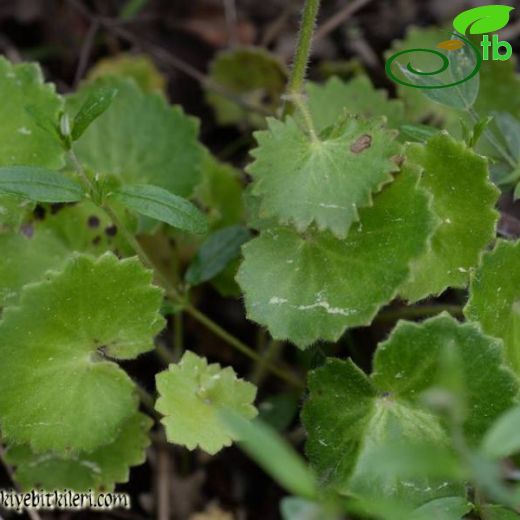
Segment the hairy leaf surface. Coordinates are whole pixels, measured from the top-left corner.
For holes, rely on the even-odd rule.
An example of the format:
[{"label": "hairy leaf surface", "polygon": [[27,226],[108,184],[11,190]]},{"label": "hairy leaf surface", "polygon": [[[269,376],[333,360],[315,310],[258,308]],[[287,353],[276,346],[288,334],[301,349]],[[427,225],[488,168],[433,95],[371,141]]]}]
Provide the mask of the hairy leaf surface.
[{"label": "hairy leaf surface", "polygon": [[256,394],[256,386],[238,378],[231,367],[221,368],[220,364],[208,364],[206,359],[188,351],[178,364],[173,364],[167,369],[156,376],[157,388],[160,396],[155,407],[164,417],[161,422],[165,425],[168,440],[173,443],[181,444],[192,450],[198,447],[211,454],[215,454],[224,447],[231,445],[234,435],[230,428],[226,426],[219,417],[219,410],[223,408],[233,411],[245,418],[250,419],[258,414],[253,404]]},{"label": "hairy leaf surface", "polygon": [[24,287],[18,306],[5,308],[0,326],[0,348],[2,355],[0,386],[0,422],[5,438],[11,442],[29,443],[36,452],[51,450],[61,453],[72,451],[90,451],[113,440],[126,419],[135,413],[137,399],[133,382],[111,359],[131,359],[153,348],[153,337],[163,327],[163,320],[158,313],[161,302],[161,290],[151,285],[151,274],[135,259],[119,261],[114,255],[106,254],[98,259],[78,254],[68,261],[63,271],[48,273],[45,281]]},{"label": "hairy leaf surface", "polygon": [[429,201],[426,195],[416,187],[417,173],[406,167],[392,184],[375,197],[373,207],[362,209],[360,221],[350,232],[346,240],[339,240],[329,233],[309,232],[303,236],[288,228],[275,228],[266,230],[243,247],[244,260],[236,278],[244,292],[248,317],[267,327],[274,338],[290,340],[302,348],[319,339],[336,341],[346,328],[368,324],[381,306],[392,299],[398,286],[408,277],[410,261],[422,253],[433,225],[433,216],[429,209]]}]

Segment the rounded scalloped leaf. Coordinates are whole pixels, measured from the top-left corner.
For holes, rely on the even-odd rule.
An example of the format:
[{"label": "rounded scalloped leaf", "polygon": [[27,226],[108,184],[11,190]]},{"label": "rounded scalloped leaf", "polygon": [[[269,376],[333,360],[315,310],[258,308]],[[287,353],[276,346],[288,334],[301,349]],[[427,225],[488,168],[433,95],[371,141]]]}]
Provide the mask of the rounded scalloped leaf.
[{"label": "rounded scalloped leaf", "polygon": [[[224,51],[218,54],[211,64],[209,75],[210,80],[223,87],[231,93],[255,106],[261,107],[274,113],[279,104],[286,85],[287,73],[285,66],[277,57],[262,48],[248,47],[243,47]],[[265,117],[240,106],[235,102],[209,89],[206,95],[207,102],[213,107],[218,123],[224,125],[235,124],[245,122],[258,127],[265,126]]]},{"label": "rounded scalloped leaf", "polygon": [[369,324],[381,306],[390,301],[409,274],[409,263],[423,252],[434,223],[426,194],[417,188],[417,173],[406,167],[397,177],[395,181],[374,198],[374,205],[360,211],[360,222],[352,228],[346,240],[338,240],[329,233],[313,233],[299,235],[291,229],[275,228],[262,231],[260,236],[247,243],[243,248],[244,259],[236,279],[244,292],[248,317],[267,327],[275,339],[288,339],[302,348],[320,339],[336,341],[346,328]]},{"label": "rounded scalloped leaf", "polygon": [[231,367],[221,368],[220,364],[208,364],[206,359],[188,351],[178,364],[173,364],[167,369],[156,376],[156,383],[159,396],[155,408],[165,417],[160,421],[165,425],[167,438],[170,442],[183,445],[192,450],[198,447],[211,454],[215,454],[234,440],[234,436],[219,417],[219,409],[229,409],[249,420],[256,416],[257,411],[253,404],[256,394],[256,387],[250,383],[238,378]]},{"label": "rounded scalloped leaf", "polygon": [[404,106],[401,100],[388,99],[387,91],[375,89],[368,77],[363,74],[347,82],[343,81],[337,77],[333,77],[323,84],[308,82],[306,88],[308,95],[308,105],[316,131],[323,130],[337,121],[338,114],[345,112],[361,115],[367,117],[386,116],[389,128],[399,128],[404,122]]},{"label": "rounded scalloped leaf", "polygon": [[121,53],[115,56],[102,59],[98,61],[89,71],[87,81],[94,81],[101,77],[110,76],[124,77],[133,79],[143,91],[149,93],[155,92],[166,95],[166,79],[156,66],[149,56],[137,54]]},{"label": "rounded scalloped leaf", "polygon": [[5,439],[15,443],[29,443],[36,452],[51,450],[61,453],[73,451],[90,451],[113,440],[124,421],[134,414],[137,404],[134,382],[111,359],[131,359],[153,348],[153,338],[161,329],[164,322],[159,313],[163,291],[151,285],[151,273],[143,268],[137,259],[119,260],[109,253],[97,259],[84,255],[74,255],[60,272],[49,272],[43,282],[26,286],[22,291],[19,306],[6,308],[0,326],[0,351],[2,358],[0,369],[0,423]]},{"label": "rounded scalloped leaf", "polygon": [[78,93],[67,98],[67,110],[73,116],[91,92],[102,86],[116,88],[118,92],[107,111],[92,123],[74,146],[77,155],[82,162],[96,173],[115,176],[125,183],[150,184],[158,186],[184,197],[190,196],[200,179],[200,168],[204,151],[197,138],[198,130],[198,123],[195,119],[184,114],[180,107],[171,107],[159,94],[149,94],[142,92],[134,82],[124,78],[104,77],[83,86]]},{"label": "rounded scalloped leaf", "polygon": [[438,482],[420,478],[408,486],[400,476],[393,480],[378,472],[374,457],[384,449],[392,450],[404,441],[404,446],[432,444],[441,447],[449,444],[447,433],[438,418],[429,411],[421,408],[421,394],[442,381],[445,349],[456,350],[463,372],[468,414],[463,425],[466,434],[472,445],[476,445],[489,426],[506,410],[516,402],[519,386],[514,374],[505,367],[500,350],[500,342],[483,334],[473,325],[459,323],[447,315],[442,315],[420,323],[400,322],[387,340],[379,345],[375,356],[373,373],[369,378],[350,361],[329,359],[324,366],[309,374],[309,398],[303,408],[302,420],[309,435],[306,450],[311,462],[325,480],[342,492],[357,491],[364,493],[377,489],[388,495],[404,497],[410,502],[420,500],[417,505],[437,497],[453,495],[453,486],[446,485],[444,479]]},{"label": "rounded scalloped leaf", "polygon": [[411,301],[416,301],[431,295],[438,295],[449,287],[464,288],[468,283],[470,270],[478,265],[481,254],[487,246],[494,239],[498,213],[494,208],[499,196],[499,192],[490,181],[486,159],[475,153],[464,144],[456,141],[445,133],[440,133],[430,139],[426,145],[414,144],[407,147],[406,159],[422,168],[419,185],[432,195],[432,208],[439,219],[439,224],[432,235],[429,249],[412,264],[410,277],[400,290],[400,295]]},{"label": "rounded scalloped leaf", "polygon": [[251,152],[256,160],[247,168],[254,180],[252,193],[261,198],[260,217],[276,217],[281,224],[294,224],[299,231],[304,231],[314,222],[320,230],[330,230],[340,238],[346,237],[352,223],[358,220],[358,208],[372,205],[372,194],[379,191],[384,184],[392,180],[392,173],[399,169],[396,161],[402,148],[394,139],[397,133],[384,129],[384,119],[364,119],[352,116],[342,117],[338,123],[321,134],[317,141],[312,141],[291,116],[283,122],[272,119],[268,119],[268,129],[254,133],[259,146]]},{"label": "rounded scalloped leaf", "polygon": [[470,320],[478,322],[485,333],[503,340],[505,347],[505,356],[517,374],[520,374],[520,273],[518,267],[520,263],[520,242],[508,242],[500,240],[492,251],[484,254],[480,265],[473,275],[471,280],[469,300],[464,310],[465,316]]},{"label": "rounded scalloped leaf", "polygon": [[142,464],[146,457],[145,450],[150,445],[149,431],[153,424],[152,419],[138,412],[125,422],[114,441],[89,453],[82,452],[70,454],[67,458],[51,453],[36,454],[26,445],[9,447],[6,453],[6,459],[8,463],[16,466],[15,479],[26,490],[34,489],[59,490],[66,488],[79,492],[91,489],[100,492],[113,490],[116,483],[123,483],[128,481],[130,467]]}]

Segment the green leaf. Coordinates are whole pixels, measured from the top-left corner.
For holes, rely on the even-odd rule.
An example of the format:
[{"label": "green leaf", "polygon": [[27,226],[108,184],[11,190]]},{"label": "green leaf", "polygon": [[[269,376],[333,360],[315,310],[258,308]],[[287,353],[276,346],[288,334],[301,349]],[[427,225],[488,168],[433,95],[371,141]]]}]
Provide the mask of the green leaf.
[{"label": "green leaf", "polygon": [[506,144],[508,150],[512,157],[518,162],[520,162],[520,120],[506,112],[498,112],[494,114],[494,120],[498,129]]},{"label": "green leaf", "polygon": [[460,520],[473,510],[473,505],[464,498],[462,497],[445,497],[430,501],[416,509],[412,515],[411,520]]},{"label": "green leaf", "polygon": [[279,434],[265,424],[258,420],[252,422],[231,411],[223,410],[220,415],[222,422],[232,431],[234,436],[239,440],[239,446],[285,489],[296,495],[312,499],[317,496],[317,484],[314,476],[305,462]]},{"label": "green leaf", "polygon": [[67,202],[75,202],[81,200],[85,195],[83,188],[77,183],[58,173],[38,167],[22,166],[12,166],[8,167],[0,167],[0,193],[22,197],[37,202],[48,202],[52,203]]},{"label": "green leaf", "polygon": [[339,123],[321,136],[317,142],[312,141],[290,116],[285,122],[268,119],[268,130],[256,132],[255,136],[259,146],[251,152],[256,159],[247,169],[254,179],[253,194],[261,198],[260,214],[264,217],[274,216],[283,224],[292,223],[300,231],[305,231],[314,221],[320,230],[330,230],[339,238],[345,238],[352,223],[358,220],[358,208],[372,205],[372,194],[380,190],[382,186],[392,180],[391,173],[399,170],[395,161],[402,149],[394,140],[396,133],[385,129],[382,119],[365,120],[350,116],[341,119]]},{"label": "green leaf", "polygon": [[7,196],[8,195],[0,196],[0,234],[7,233],[17,232],[20,228],[24,221],[28,219],[36,204],[23,198],[11,195]]},{"label": "green leaf", "polygon": [[469,280],[469,271],[478,265],[481,253],[494,238],[498,214],[494,208],[500,194],[489,180],[486,160],[461,143],[457,142],[447,134],[443,133],[431,138],[425,146],[418,144],[410,145],[407,150],[407,157],[409,161],[418,165],[423,169],[418,185],[432,194],[433,210],[439,219],[439,224],[431,239],[430,248],[412,264],[410,279],[403,286],[400,291],[402,297],[414,302],[430,295],[438,295],[448,287],[465,287]]},{"label": "green leaf", "polygon": [[108,76],[117,76],[134,80],[143,92],[150,93],[154,92],[165,95],[166,87],[166,80],[164,76],[158,69],[150,57],[145,54],[137,54],[119,53],[119,54],[98,60],[88,74],[87,80],[91,82],[101,77]]},{"label": "green leaf", "polygon": [[428,235],[432,232],[433,220],[426,195],[416,187],[417,173],[406,167],[393,183],[374,198],[374,206],[361,211],[359,224],[353,227],[346,240],[340,241],[330,234],[310,232],[302,236],[288,228],[275,228],[266,230],[243,247],[244,260],[237,276],[237,280],[245,294],[246,307],[249,318],[267,327],[275,339],[289,339],[302,348],[319,339],[336,341],[346,328],[369,324],[380,307],[392,299],[398,286],[402,284],[409,274],[408,264],[424,250]]},{"label": "green leaf", "polygon": [[0,166],[24,165],[58,169],[64,165],[64,150],[57,134],[46,131],[42,128],[26,108],[28,104],[38,111],[42,120],[48,120],[51,126],[57,127],[60,113],[63,107],[63,102],[60,96],[56,93],[53,85],[44,83],[41,71],[37,65],[24,63],[16,65],[11,64],[4,58],[0,56],[0,98],[9,101],[1,104],[0,111],[0,119],[2,123],[0,130]]},{"label": "green leaf", "polygon": [[220,162],[215,158],[211,154],[207,153],[202,165],[202,181],[199,186],[196,194],[196,198],[207,211],[211,229],[217,229],[223,227],[241,223],[243,222],[245,213],[242,198],[242,186],[240,180],[240,172],[228,164]]},{"label": "green leaf", "polygon": [[326,83],[322,85],[311,82],[307,83],[306,90],[308,94],[308,105],[316,131],[321,131],[331,125],[335,124],[340,113],[347,112],[353,114],[360,114],[366,117],[381,116],[386,116],[389,128],[397,128],[404,123],[404,107],[402,102],[398,100],[389,100],[387,92],[383,90],[376,90],[367,76],[361,75],[349,81],[345,82],[336,77],[330,78]]},{"label": "green leaf", "polygon": [[400,133],[406,140],[414,142],[426,142],[440,131],[438,129],[427,125],[401,125],[399,128]]},{"label": "green leaf", "polygon": [[93,122],[74,146],[77,156],[89,168],[95,172],[104,176],[111,175],[118,177],[124,184],[151,184],[159,186],[183,197],[191,195],[200,178],[200,166],[203,156],[203,148],[197,141],[198,125],[196,120],[185,115],[179,107],[170,107],[160,95],[143,93],[132,81],[114,77],[104,77],[84,86],[78,93],[67,99],[67,110],[72,116],[76,113],[90,95],[101,87],[117,89],[118,93],[108,110]]},{"label": "green leaf", "polygon": [[73,122],[71,133],[71,137],[73,141],[78,140],[92,123],[108,109],[117,93],[116,88],[104,87],[103,86],[90,92],[87,98],[75,116]]},{"label": "green leaf", "polygon": [[[239,47],[219,53],[210,65],[209,80],[224,88],[230,93],[252,105],[274,113],[280,102],[281,97],[285,89],[287,74],[284,64],[274,55],[262,48],[254,47]],[[235,102],[213,90],[208,90],[206,97],[207,101],[214,109],[217,121],[221,125],[244,123],[259,127],[265,126],[265,117],[241,106]]]},{"label": "green leaf", "polygon": [[13,443],[29,443],[36,452],[51,450],[62,454],[73,451],[91,451],[114,440],[124,421],[136,412],[137,398],[133,382],[112,360],[131,359],[153,348],[153,337],[162,329],[164,321],[159,314],[163,291],[151,285],[151,273],[145,270],[137,259],[119,260],[109,253],[97,259],[79,254],[70,259],[61,272],[48,273],[45,281],[24,287],[18,306],[5,308],[0,326],[0,348],[2,356],[0,371],[0,423],[5,439]]},{"label": "green leaf", "polygon": [[503,340],[505,347],[505,356],[517,374],[520,373],[520,308],[519,304],[520,294],[520,274],[518,267],[520,260],[520,242],[507,242],[499,240],[492,252],[485,253],[482,259],[481,264],[472,277],[470,288],[470,298],[464,310],[466,317],[470,320],[477,321],[485,333]]},{"label": "green leaf", "polygon": [[110,196],[127,207],[143,215],[165,222],[174,227],[181,230],[194,233],[205,233],[208,227],[207,218],[191,202],[164,189],[153,185],[127,185],[119,188],[112,192]]},{"label": "green leaf", "polygon": [[30,236],[23,234],[8,234],[0,235],[0,249],[2,253],[0,260],[0,307],[16,302],[23,287],[29,283],[39,281],[48,269],[60,269],[70,254],[70,249],[53,233],[49,230],[42,230]]},{"label": "green leaf", "polygon": [[159,398],[156,403],[156,409],[165,416],[161,421],[166,429],[167,438],[170,442],[183,445],[192,450],[198,446],[206,452],[213,454],[230,445],[235,436],[231,430],[223,424],[218,415],[220,409],[225,408],[233,411],[247,419],[253,418],[257,412],[253,404],[256,394],[256,386],[237,377],[233,369],[229,367],[222,369],[219,364],[208,364],[206,360],[187,350],[178,364],[171,364],[169,368],[156,376],[156,382]]},{"label": "green leaf", "polygon": [[520,514],[510,509],[497,505],[484,505],[481,509],[483,517],[487,520],[517,520],[520,518]]},{"label": "green leaf", "polygon": [[241,226],[231,226],[219,230],[211,234],[201,246],[189,267],[185,275],[186,281],[191,285],[198,285],[213,278],[224,270],[231,261],[239,257],[241,246],[251,238],[250,232],[245,228]]},{"label": "green leaf", "polygon": [[120,431],[112,442],[89,453],[82,452],[71,454],[65,457],[52,453],[35,454],[27,445],[9,447],[6,453],[6,459],[8,463],[16,466],[15,477],[24,490],[38,489],[53,490],[71,489],[79,492],[91,489],[100,492],[113,490],[116,483],[123,483],[128,481],[130,467],[142,464],[145,460],[145,450],[150,443],[149,431],[154,423],[150,418],[140,413],[137,413],[124,422]]},{"label": "green leaf", "polygon": [[499,459],[508,457],[520,451],[520,438],[518,434],[520,430],[520,407],[514,407],[506,412],[491,426],[483,440],[482,445],[482,451],[487,455],[493,458]]},{"label": "green leaf", "polygon": [[[417,507],[428,500],[459,494],[460,488],[446,482],[438,473],[432,477],[427,465],[422,475],[404,479],[401,474],[390,471],[380,471],[375,459],[382,449],[394,450],[395,445],[432,445],[441,448],[448,445],[448,437],[439,419],[421,407],[421,394],[442,380],[442,354],[445,348],[456,349],[463,362],[468,408],[463,427],[469,443],[476,445],[487,429],[500,414],[514,403],[518,392],[518,381],[502,364],[499,342],[484,335],[473,325],[462,325],[445,314],[419,324],[400,322],[387,341],[379,345],[375,356],[372,376],[368,379],[352,362],[329,359],[325,365],[309,375],[310,396],[304,407],[302,419],[308,433],[307,454],[321,477],[342,493],[353,492],[362,496],[377,494],[399,499]],[[439,470],[453,477],[453,469],[451,463]]]},{"label": "green leaf", "polygon": [[510,12],[515,8],[510,6],[500,5],[488,5],[474,8],[464,11],[455,17],[453,21],[453,27],[461,34],[466,34],[469,28],[469,34],[481,34],[495,32],[501,29],[507,25],[510,17]]}]

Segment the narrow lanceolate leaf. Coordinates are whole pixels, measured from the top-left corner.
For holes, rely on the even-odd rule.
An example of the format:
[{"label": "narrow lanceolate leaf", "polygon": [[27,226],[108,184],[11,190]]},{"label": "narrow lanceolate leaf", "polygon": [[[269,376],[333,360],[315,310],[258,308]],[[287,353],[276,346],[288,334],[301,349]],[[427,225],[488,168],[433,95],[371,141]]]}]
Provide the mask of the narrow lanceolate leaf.
[{"label": "narrow lanceolate leaf", "polygon": [[70,202],[76,202],[82,199],[85,194],[83,188],[77,183],[65,177],[59,173],[37,167],[23,166],[11,166],[7,167],[0,167],[0,194],[5,194],[19,196],[35,202],[47,202],[51,203]]},{"label": "narrow lanceolate leaf", "polygon": [[81,162],[100,175],[110,175],[118,177],[123,183],[150,184],[159,186],[183,197],[191,195],[200,178],[200,166],[203,156],[203,148],[197,141],[198,125],[196,120],[185,115],[180,108],[169,106],[163,97],[158,94],[143,93],[134,82],[125,78],[103,77],[82,87],[79,92],[67,99],[67,111],[73,117],[91,94],[100,88],[117,89],[117,94],[108,109],[89,125],[81,137],[74,145],[75,151]]},{"label": "narrow lanceolate leaf", "polygon": [[248,317],[267,327],[276,339],[289,339],[302,348],[320,339],[336,341],[346,328],[368,324],[381,306],[392,299],[397,289],[408,276],[410,261],[422,253],[434,224],[427,195],[416,187],[417,173],[406,167],[393,183],[374,198],[374,206],[361,211],[359,223],[352,228],[346,240],[340,241],[331,234],[311,232],[303,236],[288,228],[275,228],[266,230],[243,247],[244,261],[236,278],[244,292]]},{"label": "narrow lanceolate leaf", "polygon": [[244,226],[229,226],[211,234],[201,246],[191,264],[186,272],[185,278],[188,283],[192,285],[196,285],[212,279],[226,268],[231,261],[239,257],[241,246],[251,238],[251,234]]},{"label": "narrow lanceolate leaf", "polygon": [[0,425],[6,441],[19,444],[28,443],[35,452],[51,450],[62,454],[74,451],[91,451],[114,440],[122,426],[136,411],[137,397],[134,384],[112,359],[132,359],[153,347],[153,338],[164,325],[159,313],[162,296],[161,290],[151,285],[151,274],[135,259],[119,261],[114,255],[107,254],[97,259],[84,255],[75,255],[61,272],[48,273],[44,281],[24,287],[18,306],[5,308],[0,326],[0,352],[2,359],[0,370]]},{"label": "narrow lanceolate leaf", "polygon": [[498,214],[494,209],[499,193],[489,180],[486,160],[461,143],[457,142],[447,134],[443,133],[431,138],[426,145],[414,144],[407,148],[407,157],[409,161],[418,165],[423,169],[419,184],[432,195],[432,208],[439,219],[439,225],[432,236],[430,247],[424,254],[413,263],[410,277],[400,290],[401,295],[411,301],[416,301],[430,295],[436,295],[449,287],[465,287],[469,279],[469,271],[478,265],[481,254],[494,237]]},{"label": "narrow lanceolate leaf", "polygon": [[166,223],[178,229],[194,233],[203,233],[207,231],[208,226],[207,217],[189,201],[172,193],[160,187],[149,185],[129,185],[120,187],[110,196],[127,207],[141,214],[158,220]]},{"label": "narrow lanceolate leaf", "polygon": [[253,404],[256,394],[256,386],[237,378],[233,369],[229,367],[222,369],[219,364],[208,364],[206,359],[188,351],[178,364],[173,364],[167,369],[156,376],[157,389],[160,395],[155,407],[164,417],[161,422],[165,425],[167,437],[170,442],[183,445],[192,450],[198,446],[206,452],[213,454],[230,445],[235,436],[230,428],[223,423],[219,416],[220,409],[228,409],[247,419],[255,417],[257,412]]},{"label": "narrow lanceolate leaf", "polygon": [[398,170],[397,160],[402,148],[393,140],[397,134],[384,128],[384,119],[362,119],[352,116],[341,117],[338,123],[321,134],[314,142],[299,125],[290,117],[284,122],[272,119],[268,123],[268,130],[255,133],[259,146],[251,152],[255,159],[248,170],[254,178],[253,193],[261,198],[260,216],[275,216],[281,224],[291,223],[300,231],[304,231],[314,222],[320,230],[329,230],[339,238],[345,238],[352,223],[358,220],[358,208],[369,206],[372,201],[372,195],[392,179],[391,173]]},{"label": "narrow lanceolate leaf", "polygon": [[323,130],[337,121],[338,115],[344,112],[362,115],[366,117],[386,116],[389,128],[397,128],[404,123],[404,104],[398,100],[389,100],[386,92],[382,90],[376,90],[367,76],[361,75],[347,82],[343,81],[336,77],[330,78],[326,83],[321,85],[311,82],[307,83],[306,89],[308,96],[308,106],[312,116],[313,123],[318,131]]},{"label": "narrow lanceolate leaf", "polygon": [[350,361],[328,360],[325,366],[312,372],[309,379],[310,396],[303,409],[303,422],[308,433],[307,454],[324,481],[343,493],[354,493],[361,496],[385,495],[389,498],[404,500],[409,505],[418,507],[427,501],[442,497],[463,496],[462,486],[451,484],[449,475],[454,475],[451,463],[439,468],[434,479],[428,470],[403,479],[403,474],[380,470],[378,460],[382,460],[386,449],[391,455],[396,446],[432,446],[438,449],[449,445],[447,430],[437,417],[421,406],[423,393],[443,379],[443,356],[446,349],[454,350],[461,356],[467,402],[467,412],[463,424],[464,431],[471,445],[476,446],[486,430],[500,414],[514,403],[518,390],[518,382],[514,376],[503,364],[500,352],[500,342],[484,335],[473,325],[461,324],[445,314],[422,323],[400,322],[388,340],[379,345],[374,362],[374,371],[369,378]]},{"label": "narrow lanceolate leaf", "polygon": [[77,113],[74,118],[71,133],[72,140],[75,141],[79,139],[90,125],[94,121],[109,108],[117,92],[116,88],[101,87],[90,92],[86,100]]},{"label": "narrow lanceolate leaf", "polygon": [[511,242],[499,241],[493,251],[485,254],[479,267],[472,278],[470,288],[470,297],[464,312],[467,318],[479,323],[483,331],[504,341],[506,357],[516,373],[520,375],[520,274],[518,267],[520,260],[520,242]]},{"label": "narrow lanceolate leaf", "polygon": [[71,489],[75,491],[86,491],[90,489],[101,492],[105,492],[114,489],[114,484],[128,482],[130,467],[142,464],[145,460],[145,450],[150,443],[149,431],[154,423],[148,416],[137,413],[124,422],[120,431],[112,442],[102,446],[91,452],[71,453],[64,457],[51,452],[39,453],[34,453],[29,446],[25,445],[9,447],[6,453],[6,460],[15,467],[15,477],[17,482],[21,484],[24,490],[37,489],[54,490]]},{"label": "narrow lanceolate leaf", "polygon": [[486,434],[482,443],[482,451],[488,456],[499,459],[508,457],[520,452],[520,437],[518,433],[520,430],[520,407],[516,406],[505,413],[493,424]]}]

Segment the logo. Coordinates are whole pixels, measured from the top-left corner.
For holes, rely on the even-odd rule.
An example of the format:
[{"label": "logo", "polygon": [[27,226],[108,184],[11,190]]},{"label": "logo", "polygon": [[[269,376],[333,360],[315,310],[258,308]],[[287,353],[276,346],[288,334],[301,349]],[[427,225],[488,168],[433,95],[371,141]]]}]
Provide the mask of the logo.
[{"label": "logo", "polygon": [[[510,59],[512,55],[512,48],[509,42],[500,40],[498,34],[488,35],[505,27],[509,21],[510,13],[514,8],[509,6],[497,5],[488,5],[467,10],[457,15],[453,22],[455,32],[451,33],[451,39],[442,41],[436,45],[438,50],[423,48],[407,49],[396,53],[388,58],[385,65],[386,73],[391,80],[407,87],[423,89],[435,89],[450,88],[465,82],[477,75],[484,60],[503,61]],[[397,59],[412,53],[425,53],[430,56],[434,56],[440,60],[440,65],[435,70],[427,71],[420,70],[409,61],[404,67]],[[445,72],[449,72],[450,79],[446,81],[441,81],[433,76],[438,76]],[[471,41],[471,35],[483,35],[480,45]],[[399,78],[393,70],[396,65],[406,79]]]}]

